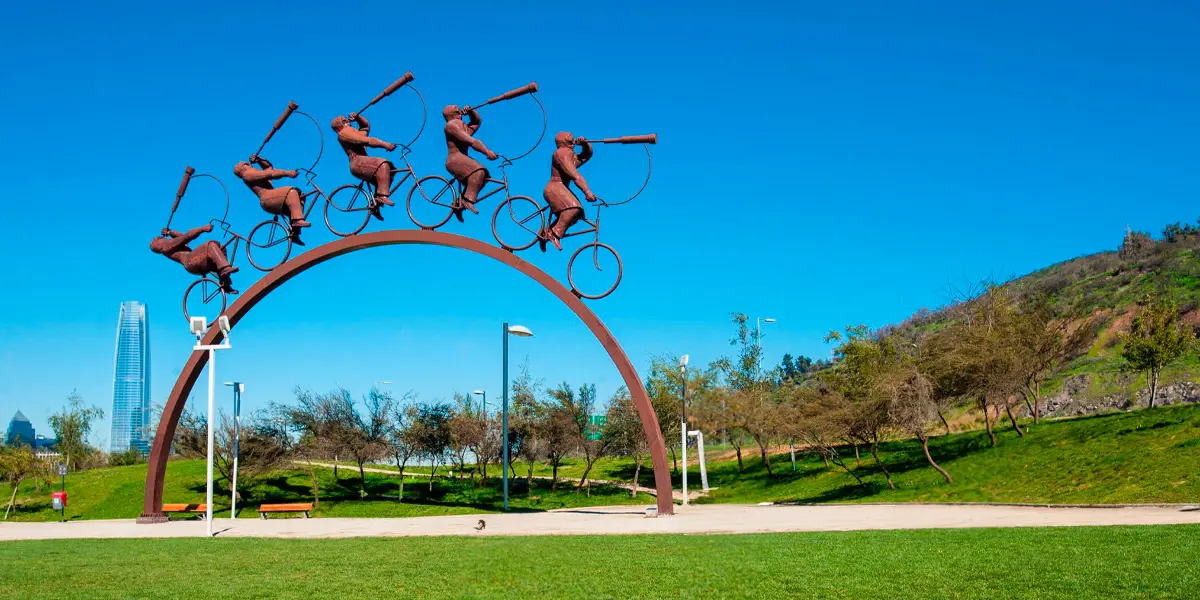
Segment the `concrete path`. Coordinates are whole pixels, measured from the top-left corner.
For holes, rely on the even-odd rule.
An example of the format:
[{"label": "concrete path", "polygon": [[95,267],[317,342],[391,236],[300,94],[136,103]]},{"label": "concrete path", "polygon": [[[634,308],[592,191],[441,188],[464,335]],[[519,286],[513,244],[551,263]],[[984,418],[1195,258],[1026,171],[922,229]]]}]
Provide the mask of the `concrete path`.
[{"label": "concrete path", "polygon": [[[463,515],[395,519],[373,518],[328,518],[216,519],[213,530],[221,537],[330,538],[348,537],[569,535],[592,534],[696,534],[951,528],[1178,524],[1200,524],[1200,508],[1162,507],[1106,508],[1057,508],[1012,506],[944,505],[722,505],[677,506],[678,515],[646,519],[644,506],[580,508],[537,513]],[[0,523],[0,540],[88,538],[133,538],[204,537],[204,522],[191,520],[151,525],[137,525],[132,519],[59,523]],[[482,531],[474,530],[481,518],[487,524]]]}]

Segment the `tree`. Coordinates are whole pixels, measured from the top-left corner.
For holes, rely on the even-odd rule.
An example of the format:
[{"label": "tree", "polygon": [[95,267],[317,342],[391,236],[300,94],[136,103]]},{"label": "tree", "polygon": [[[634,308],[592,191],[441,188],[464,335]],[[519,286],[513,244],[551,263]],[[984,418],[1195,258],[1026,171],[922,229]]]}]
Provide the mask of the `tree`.
[{"label": "tree", "polygon": [[403,406],[397,403],[392,405],[392,415],[388,437],[388,450],[395,460],[399,474],[398,502],[403,502],[405,474],[404,470],[409,460],[419,452],[418,442],[414,425],[419,418],[419,408],[413,405]]},{"label": "tree", "polygon": [[[291,442],[285,423],[271,417],[266,410],[243,416],[240,432],[236,432],[233,418],[221,411],[214,437],[214,466],[219,478],[227,482],[232,490],[235,433],[239,433],[237,443],[238,471],[242,490],[253,488],[249,479],[257,475],[270,472],[289,463],[292,457]],[[239,490],[238,499],[243,498]]]},{"label": "tree", "polygon": [[857,442],[868,446],[877,465],[883,473],[890,488],[895,488],[889,472],[879,457],[879,440],[885,429],[890,425],[887,412],[888,396],[880,382],[890,368],[903,358],[890,337],[873,337],[864,324],[845,328],[845,334],[834,331],[826,336],[826,341],[838,342],[839,346],[834,350],[837,366],[822,373],[827,381],[840,392],[843,399],[843,408],[840,412],[847,436]]},{"label": "tree", "polygon": [[318,394],[297,387],[294,391],[296,398],[296,405],[289,407],[272,405],[273,413],[284,419],[293,430],[299,433],[299,440],[295,448],[296,456],[305,460],[310,476],[310,480],[314,495],[314,505],[319,507],[319,481],[312,460],[316,458],[326,458],[338,452],[342,428],[346,428],[345,417],[338,393]]},{"label": "tree", "polygon": [[50,416],[49,423],[58,441],[58,447],[69,467],[73,469],[83,459],[96,451],[87,443],[87,438],[95,421],[104,417],[104,411],[97,406],[85,407],[81,396],[73,391],[67,398],[67,404],[61,411]]},{"label": "tree", "polygon": [[421,455],[429,459],[431,464],[431,471],[429,481],[429,491],[432,492],[434,478],[438,467],[444,463],[451,441],[451,436],[449,424],[453,414],[453,408],[449,403],[443,402],[419,405],[413,424],[413,429],[416,447]]},{"label": "tree", "polygon": [[50,479],[50,464],[36,457],[31,448],[22,446],[15,447],[0,447],[0,476],[9,482],[12,487],[12,494],[4,515],[6,521],[15,503],[15,499],[21,483],[28,478],[33,478],[44,481]]},{"label": "tree", "polygon": [[934,395],[934,386],[926,377],[910,365],[900,365],[880,379],[878,384],[885,395],[889,398],[888,409],[889,420],[901,430],[917,438],[921,444],[925,456],[931,467],[940,472],[949,484],[953,482],[951,475],[934,460],[930,452],[928,429],[937,416],[937,407]]},{"label": "tree", "polygon": [[1072,317],[1081,317],[1074,311],[1069,311],[1067,316],[1061,317],[1056,316],[1049,296],[1043,292],[1025,295],[1018,314],[1010,320],[1007,330],[1008,346],[1014,355],[1013,375],[1020,380],[1020,391],[1035,424],[1040,421],[1041,389],[1047,377],[1071,359],[1085,351],[1094,337],[1094,332],[1087,322],[1079,323],[1072,327]]},{"label": "tree", "polygon": [[1194,329],[1180,321],[1177,307],[1169,300],[1143,298],[1137,313],[1133,318],[1130,331],[1124,338],[1122,354],[1130,369],[1146,373],[1149,392],[1149,407],[1154,408],[1160,374],[1163,368],[1192,351],[1196,341]]},{"label": "tree", "polygon": [[1148,233],[1140,231],[1128,230],[1118,251],[1118,257],[1126,261],[1137,261],[1146,258],[1152,254],[1156,245],[1153,239]]},{"label": "tree", "polygon": [[171,445],[173,452],[178,455],[185,458],[195,458],[207,456],[207,431],[205,419],[185,405],[176,428]]},{"label": "tree", "polygon": [[[586,486],[590,472],[596,462],[611,450],[612,439],[601,435],[595,440],[591,434],[593,430],[590,419],[596,407],[596,395],[595,386],[591,384],[583,384],[578,389],[578,394],[574,393],[567,383],[563,382],[560,387],[550,392],[551,397],[558,401],[563,420],[570,423],[571,446],[584,452],[585,470],[576,488],[577,494]],[[588,494],[590,497],[590,486],[588,486]]]},{"label": "tree", "polygon": [[[528,495],[532,495],[534,466],[537,462],[547,458],[547,447],[546,438],[547,432],[548,411],[537,398],[543,382],[534,379],[531,373],[528,358],[521,364],[517,377],[512,381],[511,390],[510,430],[512,436],[521,439],[517,458],[524,460],[527,466],[526,489]],[[498,424],[493,423],[488,428],[489,455],[499,460],[502,449]]]},{"label": "tree", "polygon": [[609,449],[612,454],[630,458],[634,461],[635,467],[632,478],[631,498],[636,498],[641,468],[649,452],[649,448],[637,410],[627,389],[623,385],[614,395],[610,402],[606,415],[606,423],[603,435],[608,438]]},{"label": "tree", "polygon": [[[468,454],[475,454],[478,463],[482,463],[486,461],[481,453],[486,435],[486,426],[480,407],[475,405],[470,395],[455,392],[453,400],[453,414],[448,424],[450,431],[450,451],[457,464],[460,474],[466,471],[466,458]],[[474,469],[470,475],[473,489],[474,487]],[[476,470],[481,466],[477,464]]]},{"label": "tree", "polygon": [[543,418],[541,432],[544,440],[546,461],[550,464],[552,471],[551,491],[557,490],[558,472],[562,462],[576,447],[576,439],[575,435],[576,425],[573,413],[554,398],[551,391],[552,397],[544,406],[542,412]]}]

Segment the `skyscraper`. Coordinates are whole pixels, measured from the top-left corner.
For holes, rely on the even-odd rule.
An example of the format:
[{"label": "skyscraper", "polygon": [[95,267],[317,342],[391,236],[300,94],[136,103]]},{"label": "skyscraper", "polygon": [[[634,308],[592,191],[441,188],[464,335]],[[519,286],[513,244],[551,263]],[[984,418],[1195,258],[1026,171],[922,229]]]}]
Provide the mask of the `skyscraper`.
[{"label": "skyscraper", "polygon": [[144,452],[148,449],[148,432],[150,381],[148,315],[146,306],[136,301],[128,301],[121,304],[118,321],[115,350],[111,445],[111,452],[122,452],[132,447]]},{"label": "skyscraper", "polygon": [[35,432],[29,420],[18,410],[10,422],[7,429],[5,437],[5,444],[10,446],[21,445],[35,446]]}]

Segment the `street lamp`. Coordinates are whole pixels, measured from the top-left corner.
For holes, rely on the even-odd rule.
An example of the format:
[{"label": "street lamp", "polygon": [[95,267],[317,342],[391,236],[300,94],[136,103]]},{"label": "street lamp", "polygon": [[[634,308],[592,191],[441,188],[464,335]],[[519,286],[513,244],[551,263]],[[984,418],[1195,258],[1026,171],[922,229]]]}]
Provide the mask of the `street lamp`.
[{"label": "street lamp", "polygon": [[502,467],[503,479],[503,508],[507,511],[509,504],[509,478],[508,474],[509,460],[508,398],[508,339],[510,335],[522,337],[532,337],[533,333],[528,328],[518,325],[509,326],[508,322],[503,322],[503,371],[502,404],[502,426],[503,462]]},{"label": "street lamp", "polygon": [[762,352],[761,335],[761,327],[762,323],[773,323],[777,320],[773,318],[757,318],[756,323],[756,341],[758,348],[758,367],[759,375],[761,375]]},{"label": "street lamp", "polygon": [[681,358],[679,363],[681,374],[681,390],[682,422],[681,430],[682,482],[682,487],[683,505],[688,506],[687,479],[687,432],[688,428],[686,411],[687,405],[687,367],[689,356],[685,354]]},{"label": "street lamp", "polygon": [[471,393],[474,395],[481,396],[482,398],[482,411],[485,421],[487,416],[486,390],[475,390]]},{"label": "street lamp", "polygon": [[231,326],[227,316],[222,315],[218,317],[218,325],[223,335],[224,343],[217,345],[206,345],[200,343],[208,330],[208,325],[206,317],[189,317],[190,331],[197,337],[197,341],[192,350],[206,350],[208,354],[208,404],[207,427],[207,461],[206,484],[206,529],[208,537],[212,537],[213,482],[214,421],[215,355],[215,351],[221,349],[230,349],[229,334]]},{"label": "street lamp", "polygon": [[244,390],[244,383],[240,382],[225,382],[224,386],[229,386],[233,388],[234,407],[234,417],[235,431],[233,449],[233,464],[231,488],[231,520],[236,519],[236,493],[240,435],[240,417],[241,395]]}]

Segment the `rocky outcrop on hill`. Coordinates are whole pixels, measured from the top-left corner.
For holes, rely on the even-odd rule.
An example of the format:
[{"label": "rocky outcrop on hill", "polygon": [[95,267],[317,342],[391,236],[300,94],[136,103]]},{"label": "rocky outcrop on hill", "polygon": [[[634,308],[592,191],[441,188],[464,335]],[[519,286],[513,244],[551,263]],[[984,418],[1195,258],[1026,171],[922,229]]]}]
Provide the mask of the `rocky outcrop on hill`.
[{"label": "rocky outcrop on hill", "polygon": [[[1149,391],[1144,386],[1134,387],[1134,377],[1126,376],[1126,391],[1103,394],[1090,393],[1091,376],[1087,375],[1077,375],[1067,379],[1059,392],[1042,398],[1042,415],[1052,417],[1079,416],[1121,410],[1145,407],[1149,405]],[[1184,403],[1200,403],[1200,383],[1190,382],[1179,382],[1160,386],[1157,392],[1156,406]]]}]

